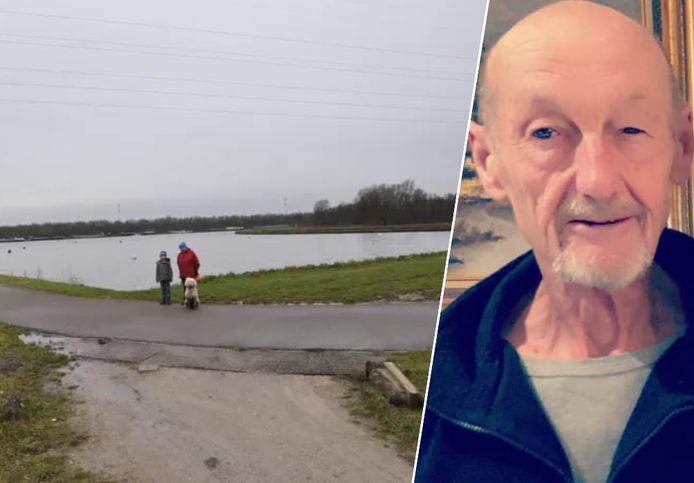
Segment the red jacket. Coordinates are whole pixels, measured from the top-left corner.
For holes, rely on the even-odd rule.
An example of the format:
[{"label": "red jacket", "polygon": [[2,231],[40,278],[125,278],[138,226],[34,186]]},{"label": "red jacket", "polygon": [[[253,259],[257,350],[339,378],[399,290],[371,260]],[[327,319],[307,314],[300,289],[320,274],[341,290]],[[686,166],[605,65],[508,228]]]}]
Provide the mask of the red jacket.
[{"label": "red jacket", "polygon": [[186,248],[177,255],[177,262],[180,278],[194,277],[198,275],[199,261],[194,251],[190,248]]}]

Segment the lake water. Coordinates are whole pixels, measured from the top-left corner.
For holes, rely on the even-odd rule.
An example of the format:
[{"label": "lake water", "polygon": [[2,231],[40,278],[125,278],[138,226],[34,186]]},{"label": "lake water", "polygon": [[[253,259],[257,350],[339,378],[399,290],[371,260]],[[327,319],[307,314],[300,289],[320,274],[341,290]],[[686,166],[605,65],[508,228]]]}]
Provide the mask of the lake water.
[{"label": "lake water", "polygon": [[448,250],[449,232],[428,232],[368,234],[280,235],[238,235],[232,232],[195,233],[68,240],[59,240],[7,243],[0,244],[0,273],[118,289],[141,289],[155,286],[155,263],[161,250],[168,251],[176,275],[175,259],[179,242],[184,239],[201,259],[201,274],[206,275],[243,272],[292,266],[310,265]]}]

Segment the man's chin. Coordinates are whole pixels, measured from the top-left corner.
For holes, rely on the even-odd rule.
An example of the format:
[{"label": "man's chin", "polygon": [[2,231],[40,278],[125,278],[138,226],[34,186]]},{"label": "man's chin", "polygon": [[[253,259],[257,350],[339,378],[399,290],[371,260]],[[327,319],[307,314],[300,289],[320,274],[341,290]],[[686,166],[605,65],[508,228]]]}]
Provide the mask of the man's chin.
[{"label": "man's chin", "polygon": [[563,282],[601,290],[612,291],[621,290],[645,275],[652,263],[652,256],[644,247],[631,253],[612,254],[588,252],[576,250],[564,250],[557,256],[552,265],[553,272]]}]

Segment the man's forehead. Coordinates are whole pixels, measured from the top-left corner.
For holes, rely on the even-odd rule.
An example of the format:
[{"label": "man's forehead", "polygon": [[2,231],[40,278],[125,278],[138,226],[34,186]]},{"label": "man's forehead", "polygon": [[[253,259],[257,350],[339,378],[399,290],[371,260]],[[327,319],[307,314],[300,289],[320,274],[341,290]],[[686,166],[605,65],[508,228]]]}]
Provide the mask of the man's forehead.
[{"label": "man's forehead", "polygon": [[[530,93],[525,99],[521,99],[526,104],[532,107],[545,107],[550,108],[556,106],[561,103],[561,97],[568,97],[559,90],[552,92],[547,89]],[[619,103],[630,104],[638,104],[653,98],[652,94],[650,95],[642,91],[631,91],[631,94],[626,91],[615,97],[615,101]]]},{"label": "man's forehead", "polygon": [[[645,100],[651,97],[671,96],[672,75],[668,64],[658,44],[645,29],[616,11],[587,2],[562,2],[554,6],[543,9],[522,20],[501,38],[489,52],[482,68],[482,111],[491,111],[491,105],[506,93],[517,92],[522,85],[531,81],[542,85],[545,90],[564,84],[564,88],[571,87],[572,79],[582,84],[582,89],[575,89],[577,93],[590,94],[591,89],[598,89],[598,81],[612,78],[626,90],[631,89],[629,101]],[[555,74],[566,79],[554,79]]]},{"label": "man's forehead", "polygon": [[[592,101],[589,95],[581,97],[563,91],[559,89],[552,91],[548,89],[533,92],[528,91],[526,95],[519,97],[511,97],[507,98],[503,96],[498,100],[506,116],[519,115],[533,113],[541,113],[549,115],[555,114],[565,116],[571,116],[573,107],[577,107],[584,111],[588,112],[593,116],[601,112],[611,116],[615,112],[629,113],[636,109],[642,109],[651,114],[655,108],[663,111],[667,110],[669,103],[663,103],[662,95],[649,94],[645,92],[633,91],[629,93],[619,93],[607,99],[604,95],[600,100]],[[503,109],[504,105],[509,109]]]},{"label": "man's forehead", "polygon": [[539,34],[525,40],[525,41],[496,46],[491,52],[484,67],[486,75],[491,81],[498,82],[513,83],[527,75],[561,75],[590,77],[633,76],[635,81],[644,76],[650,76],[660,79],[668,77],[670,67],[657,45],[632,42],[625,39],[609,44],[576,43],[568,39],[545,39]]},{"label": "man's forehead", "polygon": [[486,81],[485,89],[493,91],[494,103],[498,107],[518,105],[541,108],[550,108],[567,102],[572,103],[597,104],[603,107],[655,104],[661,104],[663,110],[670,110],[672,94],[672,78],[667,66],[660,69],[649,68],[647,63],[633,62],[601,62],[574,64],[551,55],[544,59],[525,59],[521,56],[508,63],[500,63],[497,70]]}]

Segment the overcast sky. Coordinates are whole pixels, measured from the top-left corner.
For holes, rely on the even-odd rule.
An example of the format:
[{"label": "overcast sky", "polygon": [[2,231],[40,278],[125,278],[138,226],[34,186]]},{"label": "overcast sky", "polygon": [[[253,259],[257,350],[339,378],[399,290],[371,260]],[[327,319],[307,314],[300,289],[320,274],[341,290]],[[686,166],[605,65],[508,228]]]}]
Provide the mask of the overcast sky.
[{"label": "overcast sky", "polygon": [[375,183],[394,183],[411,178],[427,192],[448,193],[456,190],[485,5],[485,0],[300,0],[280,2],[275,0],[121,1],[115,2],[26,0],[21,2],[0,0],[0,158],[2,165],[0,224],[104,218],[124,218],[138,217],[234,214],[311,210],[314,202],[324,197],[333,204],[352,200],[358,189]]}]

